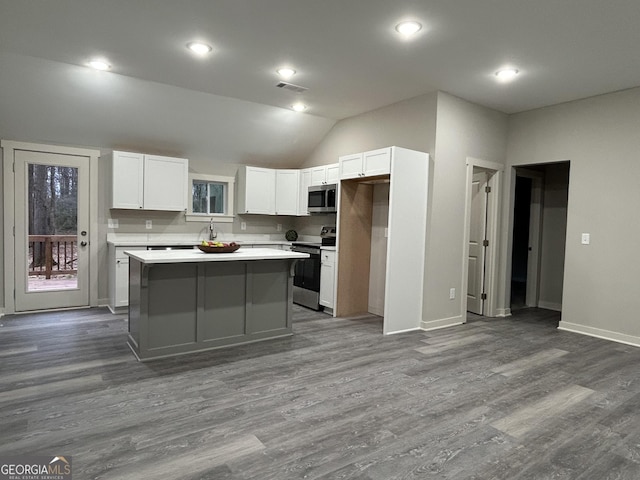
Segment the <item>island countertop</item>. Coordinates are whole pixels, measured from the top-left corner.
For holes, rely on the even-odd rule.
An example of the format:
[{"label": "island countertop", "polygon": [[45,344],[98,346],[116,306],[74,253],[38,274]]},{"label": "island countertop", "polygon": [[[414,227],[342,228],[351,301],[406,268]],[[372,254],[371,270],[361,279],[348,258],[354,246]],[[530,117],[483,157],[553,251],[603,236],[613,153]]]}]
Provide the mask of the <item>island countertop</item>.
[{"label": "island countertop", "polygon": [[310,258],[308,254],[267,248],[242,248],[241,248],[232,253],[207,253],[203,252],[198,249],[188,250],[142,250],[124,251],[128,256],[137,260],[144,264],[188,263],[199,262],[212,262],[217,261],[221,262],[238,261],[267,260],[298,259]]}]

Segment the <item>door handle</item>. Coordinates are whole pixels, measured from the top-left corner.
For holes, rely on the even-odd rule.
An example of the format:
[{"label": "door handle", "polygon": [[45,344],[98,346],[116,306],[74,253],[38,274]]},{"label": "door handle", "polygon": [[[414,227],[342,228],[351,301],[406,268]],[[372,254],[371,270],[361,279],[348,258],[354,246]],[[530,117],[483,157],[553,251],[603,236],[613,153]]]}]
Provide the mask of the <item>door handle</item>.
[{"label": "door handle", "polygon": [[87,242],[85,241],[83,241],[79,244],[83,247],[87,246]]},{"label": "door handle", "polygon": [[87,234],[87,232],[85,231],[81,231],[81,236],[86,236]]}]

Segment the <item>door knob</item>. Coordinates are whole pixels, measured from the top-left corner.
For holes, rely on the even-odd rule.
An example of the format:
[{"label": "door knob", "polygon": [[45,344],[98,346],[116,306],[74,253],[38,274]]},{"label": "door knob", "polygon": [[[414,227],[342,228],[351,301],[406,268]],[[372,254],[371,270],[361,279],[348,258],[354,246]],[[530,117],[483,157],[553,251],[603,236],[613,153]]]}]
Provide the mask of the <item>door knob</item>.
[{"label": "door knob", "polygon": [[87,242],[85,241],[83,241],[79,244],[83,247],[87,246]]}]

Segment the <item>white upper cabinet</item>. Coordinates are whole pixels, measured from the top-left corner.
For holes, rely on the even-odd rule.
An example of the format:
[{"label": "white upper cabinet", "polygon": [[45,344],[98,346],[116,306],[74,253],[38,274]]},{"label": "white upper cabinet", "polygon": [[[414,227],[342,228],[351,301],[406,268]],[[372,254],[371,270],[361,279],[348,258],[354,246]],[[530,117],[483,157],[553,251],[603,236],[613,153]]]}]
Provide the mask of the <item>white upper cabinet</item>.
[{"label": "white upper cabinet", "polygon": [[271,169],[247,166],[243,166],[238,169],[238,181],[237,190],[238,194],[237,211],[240,214],[266,214],[271,215],[275,214],[275,201],[276,171]]},{"label": "white upper cabinet", "polygon": [[276,171],[275,196],[275,215],[298,215],[298,207],[300,183],[300,171],[296,169],[281,169]]},{"label": "white upper cabinet", "polygon": [[186,190],[188,186],[188,160],[183,158],[165,157],[127,152],[115,151],[109,156],[111,171],[111,197],[110,208],[125,209],[137,209],[175,211],[186,211]]},{"label": "white upper cabinet", "polygon": [[311,168],[300,170],[300,185],[298,207],[298,215],[300,216],[309,215],[308,210],[308,187],[311,186],[312,170]]},{"label": "white upper cabinet", "polygon": [[143,209],[144,158],[144,154],[114,151],[109,158],[111,161],[111,199],[110,208],[131,209]]},{"label": "white upper cabinet", "polygon": [[326,184],[334,184],[338,183],[340,179],[339,174],[339,163],[332,164],[326,165]]},{"label": "white upper cabinet", "polygon": [[185,211],[187,207],[186,203],[188,182],[188,163],[187,159],[149,155],[145,155],[144,162],[144,209],[172,211]]},{"label": "white upper cabinet", "polygon": [[391,168],[391,155],[392,149],[390,147],[366,152],[363,155],[363,176],[372,176],[390,174]]},{"label": "white upper cabinet", "polygon": [[311,185],[315,186],[320,185],[337,183],[339,180],[339,164],[330,164],[311,168]]},{"label": "white upper cabinet", "polygon": [[343,156],[339,157],[340,171],[340,179],[345,179],[367,177],[372,176],[389,174],[391,167],[391,147],[355,154]]},{"label": "white upper cabinet", "polygon": [[363,155],[362,153],[340,156],[339,158],[340,172],[340,179],[347,179],[361,177],[363,169]]}]

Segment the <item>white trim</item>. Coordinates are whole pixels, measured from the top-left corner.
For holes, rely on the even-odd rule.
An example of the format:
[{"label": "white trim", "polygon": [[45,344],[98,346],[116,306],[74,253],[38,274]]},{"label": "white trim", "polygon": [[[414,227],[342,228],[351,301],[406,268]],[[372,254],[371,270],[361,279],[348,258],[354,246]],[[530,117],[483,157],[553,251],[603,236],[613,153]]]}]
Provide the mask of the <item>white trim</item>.
[{"label": "white trim", "polygon": [[496,310],[496,317],[507,317],[511,316],[511,309],[509,308],[499,308],[497,309]]},{"label": "white trim", "polygon": [[469,165],[483,168],[500,172],[504,171],[505,165],[497,162],[489,161],[472,157],[466,157],[466,165],[469,166]]},{"label": "white trim", "polygon": [[385,337],[387,335],[393,335],[410,332],[420,331],[422,329],[419,327],[415,327],[417,328],[413,328],[395,331],[389,332],[384,333]]},{"label": "white trim", "polygon": [[502,199],[502,178],[505,166],[499,163],[470,157],[466,157],[466,164],[465,205],[462,266],[460,300],[461,313],[466,316],[467,306],[469,238],[470,233],[472,186],[474,167],[490,170],[488,185],[492,188],[487,209],[487,226],[486,236],[489,241],[489,247],[487,248],[485,262],[486,267],[485,278],[485,289],[488,298],[485,300],[483,312],[485,316],[492,317],[499,316],[497,308],[498,296],[498,252],[500,212]]},{"label": "white trim", "polygon": [[[194,173],[189,173],[188,177],[187,198],[187,209],[185,213],[185,221],[190,222],[209,222],[213,219],[214,222],[225,223],[229,223],[233,222],[235,217],[234,213],[235,183],[235,177]],[[194,180],[223,183],[227,185],[226,194],[226,214],[215,214],[193,213],[192,209],[193,205],[192,190]]]},{"label": "white trim", "polygon": [[466,323],[466,314],[465,317],[459,316],[453,317],[430,321],[421,321],[420,329],[424,331],[436,330],[453,326],[460,325]]},{"label": "white trim", "polygon": [[209,223],[213,219],[213,223],[232,223],[236,217],[233,215],[209,214],[199,213],[195,214],[191,213],[185,213],[185,222],[194,222]]},{"label": "white trim", "polygon": [[538,303],[538,307],[540,308],[561,312],[562,310],[562,305],[561,303],[551,302],[547,302],[539,299]]},{"label": "white trim", "polygon": [[628,335],[602,329],[571,323],[564,321],[560,321],[558,328],[560,330],[576,333],[624,344],[640,347],[640,337]]},{"label": "white trim", "polygon": [[90,224],[89,241],[95,248],[90,248],[89,261],[89,306],[98,306],[98,253],[99,249],[98,220],[98,159],[101,151],[92,149],[40,144],[24,142],[1,140],[0,145],[3,150],[4,214],[4,312],[8,314],[15,313],[14,289],[15,277],[14,258],[15,254],[13,229],[15,220],[15,184],[14,165],[15,151],[19,150],[86,157],[89,159],[89,220]]}]

